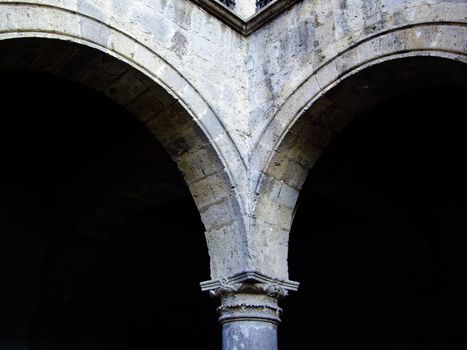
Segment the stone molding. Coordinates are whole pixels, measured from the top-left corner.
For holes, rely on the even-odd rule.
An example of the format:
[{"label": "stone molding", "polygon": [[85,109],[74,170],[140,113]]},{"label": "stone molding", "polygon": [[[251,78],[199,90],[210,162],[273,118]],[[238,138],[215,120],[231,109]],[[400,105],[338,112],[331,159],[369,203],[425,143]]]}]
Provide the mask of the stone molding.
[{"label": "stone molding", "polygon": [[190,0],[221,21],[228,26],[244,36],[248,36],[294,5],[303,0],[277,0],[272,2],[257,12],[252,16],[248,18],[243,18],[236,14],[227,6],[215,0]]},{"label": "stone molding", "polygon": [[280,280],[271,278],[257,272],[244,272],[235,275],[229,278],[225,278],[218,280],[202,282],[200,287],[204,291],[209,291],[211,296],[221,298],[221,306],[217,309],[220,323],[239,321],[261,321],[276,324],[280,323],[280,317],[282,310],[278,305],[279,298],[286,296],[289,291],[298,291],[299,282]]},{"label": "stone molding", "polygon": [[246,294],[241,293],[237,294],[232,294],[224,295],[221,299],[221,305],[217,310],[219,317],[219,322],[222,324],[229,322],[248,321],[258,321],[267,322],[275,324],[279,324],[281,320],[282,309],[278,305],[278,298],[272,296],[257,294]]},{"label": "stone molding", "polygon": [[221,279],[202,282],[200,284],[202,291],[208,291],[213,297],[222,297],[223,295],[240,293],[251,294],[264,294],[272,296],[281,297],[287,296],[289,291],[298,291],[299,283],[294,281],[274,279],[255,271],[249,271],[236,274],[230,277]]}]

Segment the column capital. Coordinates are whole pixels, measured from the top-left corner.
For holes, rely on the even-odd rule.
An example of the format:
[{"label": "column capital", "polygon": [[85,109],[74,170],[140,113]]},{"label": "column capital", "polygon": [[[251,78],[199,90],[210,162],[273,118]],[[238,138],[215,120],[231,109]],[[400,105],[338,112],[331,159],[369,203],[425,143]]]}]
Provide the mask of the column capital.
[{"label": "column capital", "polygon": [[274,279],[257,272],[250,271],[237,274],[231,277],[217,280],[202,282],[201,287],[203,291],[208,291],[212,296],[221,298],[221,305],[218,309],[220,323],[224,323],[236,321],[261,321],[276,324],[280,323],[280,317],[282,310],[278,305],[279,298],[286,296],[289,291],[297,291],[299,283]]},{"label": "column capital", "polygon": [[249,271],[232,275],[234,276],[202,282],[200,283],[202,291],[208,291],[212,296],[221,297],[230,294],[244,293],[245,294],[264,294],[276,297],[283,297],[287,295],[289,291],[298,291],[299,283],[295,281],[275,279],[267,276],[255,271]]}]

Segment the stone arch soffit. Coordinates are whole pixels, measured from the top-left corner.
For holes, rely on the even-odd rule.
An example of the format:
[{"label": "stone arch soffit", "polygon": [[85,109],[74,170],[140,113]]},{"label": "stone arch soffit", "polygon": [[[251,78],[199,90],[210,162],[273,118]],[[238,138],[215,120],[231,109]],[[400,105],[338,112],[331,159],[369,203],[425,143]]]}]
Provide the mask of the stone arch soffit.
[{"label": "stone arch soffit", "polygon": [[[338,132],[353,120],[356,116],[388,98],[417,87],[444,84],[454,84],[467,87],[467,56],[461,59],[458,54],[426,50],[388,56],[361,66],[350,73],[340,78],[338,83],[310,103],[309,108],[301,114],[275,148],[270,157],[269,162],[261,174],[255,194],[254,211],[254,220],[256,235],[259,240],[267,241],[274,254],[259,262],[261,266],[268,266],[273,257],[277,262],[276,274],[288,279],[288,265],[287,260],[289,235],[297,208],[300,191],[311,170],[323,151]],[[374,83],[387,83],[387,94],[374,93]],[[362,86],[369,80],[369,89],[365,94],[368,98],[353,99],[354,96],[361,96]],[[389,67],[391,73],[400,69],[403,80],[390,74],[388,81],[384,71]],[[445,70],[448,74],[441,82],[432,77],[441,77]],[[425,75],[427,66],[435,69],[433,74]],[[413,69],[415,73],[405,78],[405,74]],[[373,81],[369,78],[378,78],[382,80]],[[410,81],[411,85],[400,85]],[[370,75],[375,72],[381,76]]]},{"label": "stone arch soffit", "polygon": [[[188,147],[196,146],[192,143],[198,143],[210,156],[205,161],[216,167],[216,173],[222,174],[223,180],[229,189],[227,195],[236,202],[233,206],[238,206],[242,211],[245,199],[241,191],[246,165],[239,151],[222,122],[204,98],[191,83],[184,78],[180,72],[156,52],[127,33],[100,20],[79,12],[56,6],[43,4],[33,4],[26,2],[0,2],[0,41],[9,39],[32,38],[55,39],[74,43],[98,50],[116,59],[147,77],[165,92],[167,99],[173,100],[174,105],[181,108],[189,118],[185,117],[187,124],[191,124],[187,131],[192,134],[191,143],[186,142]],[[159,140],[169,152],[183,172],[184,162],[166,146],[164,140]],[[193,193],[191,184],[199,179],[185,177],[188,184]],[[151,124],[147,122],[148,129],[159,136]],[[47,21],[41,20],[45,18],[51,19]],[[235,167],[235,171],[230,170]]]},{"label": "stone arch soffit", "polygon": [[[296,208],[300,190],[312,168],[335,134],[341,130],[353,120],[355,116],[388,98],[413,87],[428,86],[434,82],[442,84],[451,83],[467,86],[467,56],[451,53],[425,50],[417,52],[387,56],[383,59],[380,58],[363,66],[340,78],[338,83],[314,100],[308,109],[301,114],[301,118],[295,120],[271,156],[268,165],[265,169],[259,182],[257,194],[262,194],[258,198],[255,209],[259,220],[267,223],[278,224],[274,220],[274,214],[262,208],[277,208],[287,216],[281,223],[285,229],[290,229]],[[397,64],[409,62],[406,68],[411,69],[410,63],[412,58],[424,64],[432,64],[436,59],[438,63],[442,62],[454,70],[442,81],[436,81],[432,79],[438,72],[428,75],[424,81],[420,70],[406,80],[411,84],[401,87],[401,80],[396,80],[394,85],[390,86],[386,94],[371,94],[371,84],[368,99],[364,99],[348,105],[336,103],[352,87],[371,80],[366,75],[368,70],[377,67],[385,66],[392,63]],[[462,75],[456,75],[456,69],[461,69]],[[390,83],[395,81],[386,81]]]},{"label": "stone arch soffit", "polygon": [[456,61],[467,62],[467,23],[423,23],[399,28],[377,34],[351,46],[326,62],[310,74],[285,101],[278,109],[275,115],[262,131],[260,136],[256,143],[257,152],[253,155],[253,163],[260,167],[260,176],[251,180],[254,191],[258,194],[264,192],[263,178],[273,166],[279,153],[283,153],[287,147],[287,136],[306,112],[318,101],[341,82],[365,69],[384,62],[406,57],[436,57],[445,58]]}]

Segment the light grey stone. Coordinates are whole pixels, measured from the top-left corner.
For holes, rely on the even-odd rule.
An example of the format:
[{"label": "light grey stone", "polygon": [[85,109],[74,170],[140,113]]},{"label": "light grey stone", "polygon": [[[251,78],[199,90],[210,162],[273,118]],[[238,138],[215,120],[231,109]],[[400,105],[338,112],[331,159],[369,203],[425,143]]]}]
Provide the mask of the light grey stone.
[{"label": "light grey stone", "polygon": [[[2,59],[4,66],[53,72],[75,80],[107,95],[139,118],[163,145],[185,177],[206,228],[206,239],[211,260],[211,277],[221,280],[243,272],[259,271],[271,278],[288,279],[288,237],[299,192],[310,170],[333,137],[353,119],[353,114],[368,108],[389,93],[398,92],[383,75],[375,77],[376,84],[364,83],[365,79],[354,79],[355,86],[350,88],[346,82],[387,61],[413,57],[432,56],[467,62],[467,3],[461,0],[348,0],[344,1],[312,0],[293,1],[277,0],[263,11],[256,13],[254,0],[237,0],[237,6],[232,11],[213,0],[69,0],[28,0],[24,1],[0,0],[0,40],[35,37],[66,41],[99,50],[104,60],[76,63],[69,75],[63,74],[70,56],[36,62],[24,67],[12,57]],[[223,323],[224,350],[244,349],[277,349],[276,323],[249,319]],[[244,297],[263,305],[259,300],[268,293],[264,290]],[[105,59],[113,62],[106,67]]]}]

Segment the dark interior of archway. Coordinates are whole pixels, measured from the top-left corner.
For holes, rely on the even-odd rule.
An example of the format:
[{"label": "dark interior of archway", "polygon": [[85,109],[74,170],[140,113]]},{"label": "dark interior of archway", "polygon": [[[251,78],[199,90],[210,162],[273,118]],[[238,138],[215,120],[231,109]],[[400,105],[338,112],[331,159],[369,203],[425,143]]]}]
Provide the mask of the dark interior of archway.
[{"label": "dark interior of archway", "polygon": [[465,164],[467,149],[465,102],[467,89],[456,86],[437,86],[409,91],[380,104],[356,118],[333,141],[312,170],[302,191],[291,234],[289,261],[291,279],[302,282],[299,292],[284,300],[284,321],[281,327],[280,340],[283,349],[377,349],[406,350],[465,349],[467,345],[467,282],[465,271],[467,264],[467,203],[467,168]]},{"label": "dark interior of archway", "polygon": [[[102,95],[80,85],[45,74],[17,71],[1,72],[0,181],[0,277],[0,348],[12,350],[27,349],[110,349],[159,348],[167,341],[170,349],[203,348],[219,348],[219,334],[213,302],[199,290],[199,282],[209,277],[209,260],[201,222],[196,208],[178,170],[155,138],[134,118],[122,108]],[[137,208],[146,208],[133,212],[101,212],[108,222],[117,222],[123,218],[121,225],[115,226],[105,239],[78,235],[78,227],[89,218],[97,222],[94,226],[96,231],[109,229],[101,226],[94,213],[119,193],[141,185],[160,188],[165,201],[159,202],[153,198],[129,198]],[[139,201],[151,203],[143,207]]]}]

